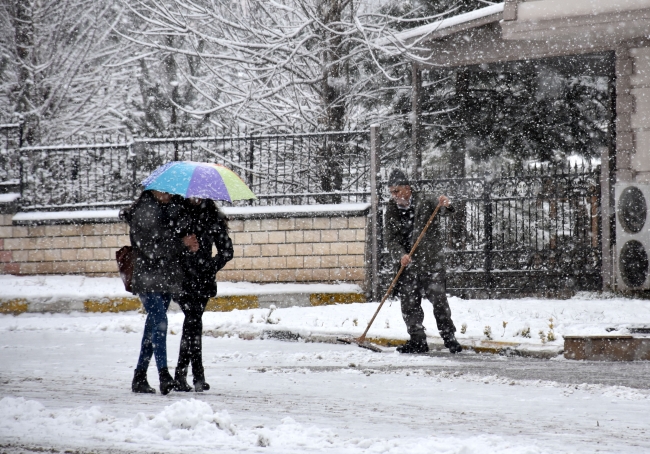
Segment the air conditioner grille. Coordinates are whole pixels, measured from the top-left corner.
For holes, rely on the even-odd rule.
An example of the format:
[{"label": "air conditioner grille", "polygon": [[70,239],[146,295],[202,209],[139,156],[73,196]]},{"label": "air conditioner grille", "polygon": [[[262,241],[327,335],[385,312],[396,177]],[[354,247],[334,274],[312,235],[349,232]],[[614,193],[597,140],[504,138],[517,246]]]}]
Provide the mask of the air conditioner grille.
[{"label": "air conditioner grille", "polygon": [[627,286],[633,288],[641,287],[645,283],[648,273],[649,263],[647,254],[641,242],[634,240],[630,240],[624,244],[621,250],[619,258],[619,267],[621,276]]},{"label": "air conditioner grille", "polygon": [[619,199],[618,215],[620,224],[624,228],[626,232],[634,234],[641,231],[646,221],[647,213],[647,206],[645,198],[641,190],[633,185],[624,189]]}]

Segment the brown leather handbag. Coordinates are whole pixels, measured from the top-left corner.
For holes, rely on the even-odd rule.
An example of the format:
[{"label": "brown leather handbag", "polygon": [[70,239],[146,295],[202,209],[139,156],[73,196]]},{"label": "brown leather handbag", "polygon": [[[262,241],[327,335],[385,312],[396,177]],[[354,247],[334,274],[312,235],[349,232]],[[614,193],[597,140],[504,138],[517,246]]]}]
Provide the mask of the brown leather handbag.
[{"label": "brown leather handbag", "polygon": [[116,252],[116,259],[120,276],[124,284],[124,286],[127,291],[132,293],[132,281],[136,256],[135,252],[131,246],[124,246]]}]

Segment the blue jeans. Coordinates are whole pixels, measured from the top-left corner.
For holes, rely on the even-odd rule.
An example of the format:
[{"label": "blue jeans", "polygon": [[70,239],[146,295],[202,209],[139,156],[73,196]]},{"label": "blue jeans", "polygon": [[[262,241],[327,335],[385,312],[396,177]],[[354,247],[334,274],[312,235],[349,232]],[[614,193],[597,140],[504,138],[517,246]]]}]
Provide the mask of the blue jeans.
[{"label": "blue jeans", "polygon": [[139,295],[147,314],[141,346],[140,354],[136,369],[147,371],[152,355],[155,355],[155,359],[158,370],[167,368],[166,336],[168,323],[167,312],[171,299],[171,294],[165,293],[148,293]]}]

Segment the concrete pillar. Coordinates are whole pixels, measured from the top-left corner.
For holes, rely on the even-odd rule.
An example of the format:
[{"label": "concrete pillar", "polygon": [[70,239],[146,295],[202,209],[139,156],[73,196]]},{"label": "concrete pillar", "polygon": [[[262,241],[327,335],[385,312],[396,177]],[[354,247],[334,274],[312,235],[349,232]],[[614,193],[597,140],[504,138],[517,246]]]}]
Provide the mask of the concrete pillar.
[{"label": "concrete pillar", "polygon": [[619,182],[633,181],[634,177],[634,172],[631,166],[631,158],[635,151],[635,144],[631,121],[635,108],[634,98],[631,94],[630,77],[632,75],[633,63],[629,49],[624,46],[616,50],[615,72],[616,76],[616,100],[615,104],[616,112],[616,177]]},{"label": "concrete pillar", "polygon": [[634,139],[634,152],[630,157],[630,168],[634,172],[636,183],[650,183],[650,47],[630,49],[630,54],[632,61],[632,71],[629,78],[630,88],[630,96],[633,100],[635,108],[630,119],[630,124]]}]

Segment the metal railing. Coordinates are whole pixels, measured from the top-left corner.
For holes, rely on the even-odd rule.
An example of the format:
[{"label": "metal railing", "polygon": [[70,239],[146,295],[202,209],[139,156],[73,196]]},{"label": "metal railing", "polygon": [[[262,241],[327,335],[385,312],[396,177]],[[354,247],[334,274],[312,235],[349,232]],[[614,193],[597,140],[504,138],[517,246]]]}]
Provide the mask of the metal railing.
[{"label": "metal railing", "polygon": [[19,175],[21,186],[21,207],[25,210],[119,206],[128,204],[140,191],[139,183],[158,166],[173,160],[183,160],[219,163],[231,168],[243,178],[259,198],[253,203],[264,205],[352,202],[368,200],[370,192],[368,181],[369,163],[369,133],[365,130],[348,132],[180,137],[135,138],[130,140],[101,143],[23,147],[16,150],[20,156]]},{"label": "metal railing", "polygon": [[[538,294],[542,292],[601,290],[601,260],[600,167],[583,166],[539,166],[505,169],[492,175],[451,178],[444,176],[413,182],[416,189],[435,195],[445,194],[451,196],[456,211],[453,216],[441,217],[439,221],[447,239],[446,250],[448,277],[448,289],[452,294],[465,295],[510,293]],[[380,271],[384,287],[389,280],[392,270],[386,250],[382,248]],[[382,181],[379,186],[380,210],[388,201],[386,182]]]}]

